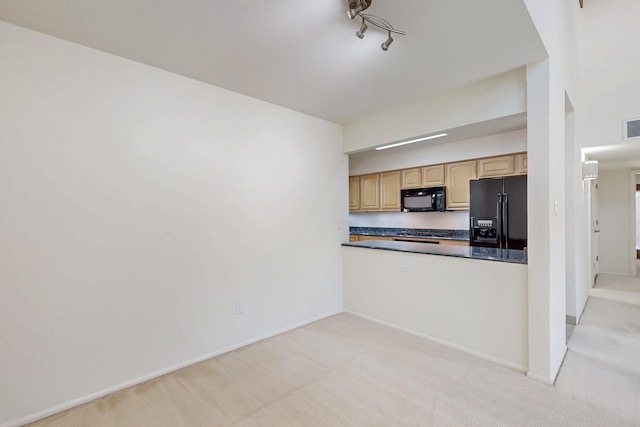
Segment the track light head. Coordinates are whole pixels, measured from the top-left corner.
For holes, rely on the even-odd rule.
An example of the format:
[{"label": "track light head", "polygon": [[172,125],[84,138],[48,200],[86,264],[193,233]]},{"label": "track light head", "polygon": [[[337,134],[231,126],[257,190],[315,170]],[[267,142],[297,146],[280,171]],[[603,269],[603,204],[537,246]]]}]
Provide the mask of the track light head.
[{"label": "track light head", "polygon": [[371,4],[371,0],[349,0],[349,9],[347,13],[348,17],[352,20],[360,13],[368,8]]},{"label": "track light head", "polygon": [[360,28],[356,33],[356,36],[361,39],[364,37],[364,34],[368,28],[368,27],[364,21],[364,17],[363,20],[362,24]]},{"label": "track light head", "polygon": [[390,45],[393,41],[393,39],[391,36],[391,32],[389,32],[388,38],[385,42],[381,44],[381,48],[383,51],[387,51]]}]

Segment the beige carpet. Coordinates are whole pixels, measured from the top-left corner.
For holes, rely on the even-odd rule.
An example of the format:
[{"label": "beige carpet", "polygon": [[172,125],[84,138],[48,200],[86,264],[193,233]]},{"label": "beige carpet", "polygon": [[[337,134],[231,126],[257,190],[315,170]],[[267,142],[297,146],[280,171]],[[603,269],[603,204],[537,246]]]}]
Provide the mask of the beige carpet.
[{"label": "beige carpet", "polygon": [[600,298],[631,304],[640,305],[640,277],[632,277],[604,274],[599,274],[597,278],[595,286],[590,290],[589,295]]},{"label": "beige carpet", "polygon": [[[640,335],[640,307],[633,306],[591,298],[581,324],[577,325],[569,342],[570,349],[555,387],[545,385],[514,371],[348,314],[341,314],[184,369],[37,422],[33,426],[634,426],[640,425],[640,386],[639,353],[631,354],[625,346],[635,353]],[[620,333],[609,341],[605,329]]]}]

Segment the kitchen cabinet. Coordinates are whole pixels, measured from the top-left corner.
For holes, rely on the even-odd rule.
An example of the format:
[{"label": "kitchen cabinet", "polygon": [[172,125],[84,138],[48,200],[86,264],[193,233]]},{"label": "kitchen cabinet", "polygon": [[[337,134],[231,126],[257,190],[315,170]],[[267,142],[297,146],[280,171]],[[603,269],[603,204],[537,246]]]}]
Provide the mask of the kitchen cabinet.
[{"label": "kitchen cabinet", "polygon": [[349,177],[349,212],[368,211],[399,211],[401,203],[400,189],[438,187],[445,186],[447,199],[446,206],[447,210],[467,210],[469,206],[469,181],[473,179],[527,174],[527,152],[518,153],[443,164],[430,165]]},{"label": "kitchen cabinet", "polygon": [[349,211],[357,211],[361,209],[360,184],[360,176],[350,176],[349,179]]},{"label": "kitchen cabinet", "polygon": [[445,168],[443,163],[439,165],[434,165],[422,167],[411,168],[402,170],[402,189],[421,188],[440,186],[445,186]]},{"label": "kitchen cabinet", "polygon": [[401,170],[349,177],[349,205],[350,211],[400,211],[400,202]]},{"label": "kitchen cabinet", "polygon": [[[377,240],[386,240],[390,241],[393,240],[393,237],[387,236],[366,235],[355,235],[351,234],[350,237],[350,241],[356,241]],[[354,236],[356,240],[351,240]]]},{"label": "kitchen cabinet", "polygon": [[479,159],[477,161],[477,172],[478,178],[482,178],[504,176],[513,175],[515,172],[515,155],[506,155],[508,156],[503,156]]},{"label": "kitchen cabinet", "polygon": [[429,238],[409,237],[395,237],[392,239],[396,241],[413,242],[429,244],[430,243],[446,245],[450,245],[469,246],[469,240],[453,240],[445,239],[447,240]]},{"label": "kitchen cabinet", "polygon": [[380,173],[380,197],[381,201],[380,206],[381,210],[396,211],[400,211],[400,197],[401,175],[401,171],[391,171],[389,172]]},{"label": "kitchen cabinet", "polygon": [[456,245],[461,246],[469,246],[469,241],[459,240],[439,240],[440,244]]},{"label": "kitchen cabinet", "polygon": [[515,168],[515,173],[518,174],[528,174],[527,153],[521,153],[516,155]]},{"label": "kitchen cabinet", "polygon": [[402,189],[418,188],[422,188],[422,169],[425,169],[420,167],[412,168],[402,170]]},{"label": "kitchen cabinet", "polygon": [[349,241],[352,242],[371,240],[403,241],[408,242],[416,242],[428,244],[432,243],[433,244],[452,245],[469,246],[469,240],[456,240],[442,239],[426,238],[402,236],[403,237],[387,236],[372,235],[354,234],[349,234]]},{"label": "kitchen cabinet", "polygon": [[366,211],[369,210],[380,210],[380,174],[370,174],[366,175],[360,176],[360,210]]},{"label": "kitchen cabinet", "polygon": [[423,187],[444,186],[445,184],[445,167],[444,164],[428,166],[422,168],[422,181]]},{"label": "kitchen cabinet", "polygon": [[447,201],[446,199],[447,210],[468,210],[470,197],[469,188],[469,181],[477,178],[477,162],[473,160],[469,161],[450,163],[446,164],[446,171],[445,175],[446,181]]}]

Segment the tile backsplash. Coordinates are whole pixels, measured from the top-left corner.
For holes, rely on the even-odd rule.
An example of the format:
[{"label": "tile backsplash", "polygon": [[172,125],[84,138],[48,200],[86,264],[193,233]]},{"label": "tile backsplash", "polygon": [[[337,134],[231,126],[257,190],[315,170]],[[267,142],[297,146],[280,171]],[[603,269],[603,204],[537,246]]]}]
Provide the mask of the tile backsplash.
[{"label": "tile backsplash", "polygon": [[469,211],[451,211],[447,212],[412,212],[408,213],[398,212],[358,212],[349,214],[349,225],[352,227],[381,227],[400,228],[433,229],[466,230],[469,228]]}]

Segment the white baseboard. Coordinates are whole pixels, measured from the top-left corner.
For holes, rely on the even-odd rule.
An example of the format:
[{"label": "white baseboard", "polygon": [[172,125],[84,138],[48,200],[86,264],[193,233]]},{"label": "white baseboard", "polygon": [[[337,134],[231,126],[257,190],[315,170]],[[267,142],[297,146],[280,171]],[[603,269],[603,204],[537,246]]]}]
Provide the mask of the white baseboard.
[{"label": "white baseboard", "polygon": [[531,372],[527,372],[527,377],[544,383],[549,385],[553,385],[553,383],[550,378],[539,375],[536,374]]},{"label": "white baseboard", "polygon": [[524,374],[527,372],[528,368],[479,352],[467,348],[456,344],[409,329],[384,321],[350,310],[346,309],[343,311],[391,328],[405,332],[428,340],[463,352],[517,371]]},{"label": "white baseboard", "polygon": [[4,423],[0,427],[18,427],[50,416],[97,399],[113,393],[136,385],[167,374],[200,362],[249,345],[304,326],[335,315],[342,313],[342,310],[321,315],[290,326],[219,349],[212,352],[184,362],[159,370],[144,375],[105,389],[54,406],[42,411],[11,421]]},{"label": "white baseboard", "polygon": [[565,359],[568,351],[568,347],[564,344],[562,353],[562,357],[559,364],[555,367],[555,371],[550,378],[542,375],[539,375],[535,373],[530,371],[526,373],[527,377],[545,383],[545,384],[553,386],[561,369]]}]

